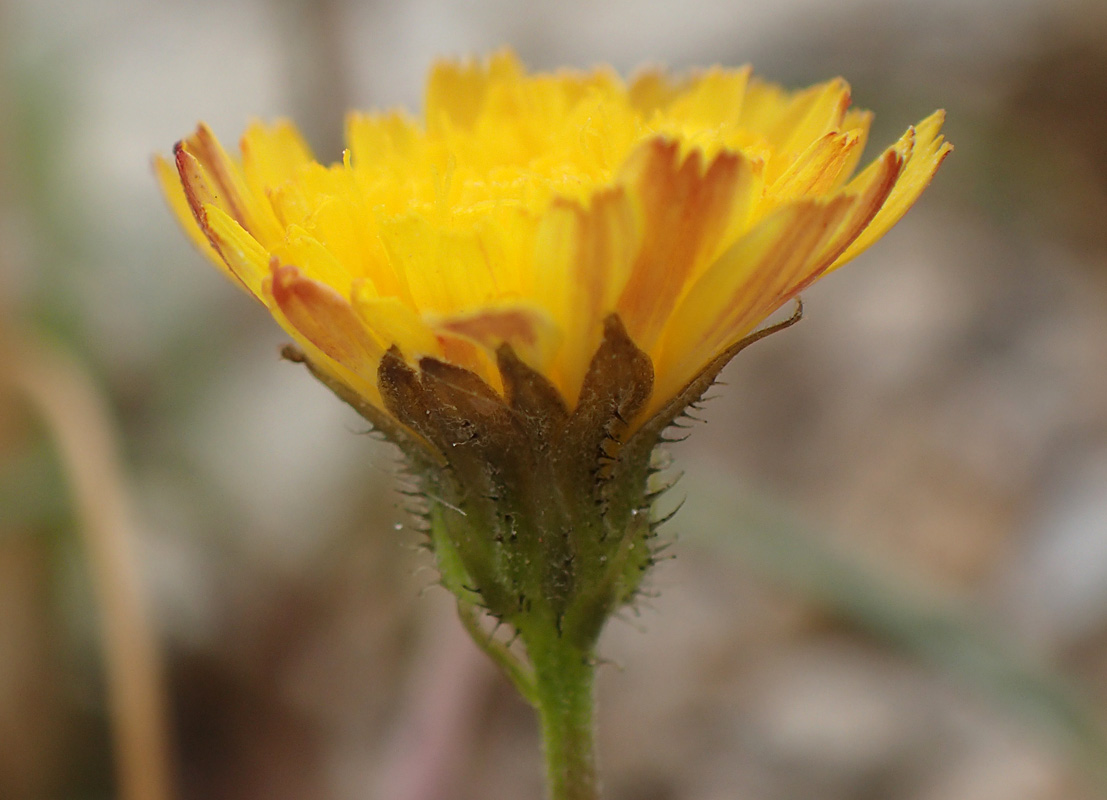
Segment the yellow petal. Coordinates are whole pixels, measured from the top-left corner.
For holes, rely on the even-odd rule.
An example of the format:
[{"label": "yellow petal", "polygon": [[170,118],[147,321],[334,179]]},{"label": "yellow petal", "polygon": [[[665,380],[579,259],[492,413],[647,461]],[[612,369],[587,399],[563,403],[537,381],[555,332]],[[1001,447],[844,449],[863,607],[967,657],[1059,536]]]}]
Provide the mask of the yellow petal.
[{"label": "yellow petal", "polygon": [[517,304],[508,306],[479,309],[438,319],[434,324],[435,330],[440,334],[463,338],[481,346],[491,355],[503,344],[509,344],[519,358],[536,370],[545,371],[558,342],[558,330],[552,319],[538,306]]},{"label": "yellow petal", "polygon": [[301,169],[314,162],[311,152],[294,125],[286,121],[280,121],[270,126],[256,121],[251,124],[241,138],[240,147],[242,154],[242,169],[245,181],[251,192],[258,198],[263,197],[269,192],[298,177]]},{"label": "yellow petal", "polygon": [[658,398],[670,397],[715,355],[750,331],[755,325],[786,301],[789,290],[808,274],[814,263],[814,256],[833,231],[850,206],[850,198],[837,198],[828,202],[805,201],[783,208],[769,216],[719,258],[694,285],[672,314],[657,362],[655,392]]},{"label": "yellow petal", "polygon": [[331,380],[346,385],[352,394],[361,398],[380,409],[384,407],[374,374],[372,380],[352,370],[344,364],[337,361],[309,340],[293,325],[273,299],[271,290],[272,278],[268,276],[265,281],[265,296],[273,318],[297,344],[304,354],[314,370],[321,370]]},{"label": "yellow petal", "polygon": [[790,93],[778,86],[757,80],[751,81],[747,89],[740,125],[763,136],[771,144],[773,155],[766,167],[766,181],[771,185],[810,144],[831,131],[839,130],[850,101],[849,84],[839,78],[795,93]]},{"label": "yellow petal", "polygon": [[407,305],[394,297],[380,297],[367,281],[362,280],[355,283],[351,299],[354,310],[363,324],[375,337],[382,349],[386,351],[395,344],[407,359],[413,363],[423,356],[441,357],[442,348],[431,327]]},{"label": "yellow petal", "polygon": [[419,145],[420,133],[416,124],[409,116],[400,112],[393,112],[383,115],[371,115],[351,112],[346,121],[346,138],[352,156],[351,160],[355,171],[372,172],[376,166],[397,159],[401,160],[411,158]]},{"label": "yellow petal", "polygon": [[716,253],[734,219],[743,220],[753,202],[756,170],[740,153],[723,152],[705,166],[700,151],[693,151],[682,162],[678,143],[662,139],[653,139],[641,147],[629,160],[622,177],[629,196],[641,207],[643,239],[629,278],[617,304],[617,309],[631,337],[639,347],[647,351],[651,348],[675,302],[686,284]]},{"label": "yellow petal", "polygon": [[712,68],[691,80],[681,93],[668,104],[667,113],[679,119],[686,125],[703,127],[708,129],[736,124],[741,115],[746,90],[752,69],[748,66],[737,70],[725,70],[719,67]]},{"label": "yellow petal", "polygon": [[650,120],[656,113],[673,101],[687,85],[687,81],[674,81],[663,70],[656,68],[641,70],[633,77],[627,90],[628,98],[631,104],[646,120]]},{"label": "yellow petal", "polygon": [[421,310],[447,314],[456,310],[486,305],[496,293],[492,268],[477,236],[471,232],[438,225],[426,217],[410,215],[381,223],[380,235],[393,269],[406,280],[414,305]]},{"label": "yellow petal", "polygon": [[208,184],[207,175],[195,157],[178,144],[174,154],[183,195],[191,211],[195,225],[202,231],[212,248],[218,255],[217,263],[230,276],[255,297],[259,297],[260,282],[265,277],[267,254],[217,203],[217,195]]},{"label": "yellow petal", "polygon": [[827,194],[840,184],[847,172],[851,158],[861,145],[860,136],[853,132],[840,133],[831,132],[814,141],[808,148],[766,191],[775,204],[802,198]]},{"label": "yellow petal", "polygon": [[361,323],[347,299],[328,286],[306,277],[298,267],[290,265],[281,266],[275,258],[271,265],[271,278],[265,287],[273,302],[297,334],[297,338],[308,342],[331,359],[366,381],[375,381],[377,366],[383,351]]},{"label": "yellow petal", "polygon": [[270,255],[261,245],[221,208],[208,204],[203,207],[201,214],[212,241],[230,273],[247,288],[250,293],[259,299],[263,298],[262,283],[268,276]]},{"label": "yellow petal", "polygon": [[849,109],[844,116],[841,126],[841,130],[856,133],[858,140],[858,144],[851,152],[842,171],[843,180],[852,176],[857,167],[864,152],[868,139],[873,118],[872,111],[857,109]]},{"label": "yellow petal", "polygon": [[425,99],[425,114],[428,130],[433,134],[438,132],[445,126],[471,127],[478,118],[484,102],[489,82],[510,80],[523,72],[517,57],[511,51],[502,50],[491,57],[487,64],[472,60],[461,62],[440,60],[432,68],[428,81]]},{"label": "yellow petal", "polygon": [[284,241],[272,249],[271,253],[282,263],[297,265],[307,277],[329,286],[343,296],[348,296],[355,277],[346,265],[341,262],[330,249],[300,226],[291,226],[286,233]]},{"label": "yellow petal", "polygon": [[602,319],[614,305],[626,282],[641,241],[640,223],[623,189],[617,188],[595,195],[587,208],[569,201],[556,201],[543,217],[535,240],[534,281],[533,294],[561,325],[561,349],[553,371],[555,381],[570,401],[575,399],[602,335]]},{"label": "yellow petal", "polygon": [[211,245],[205,233],[197,223],[182,186],[180,177],[174,164],[162,156],[155,156],[153,162],[154,169],[163,195],[180,224],[194,244],[198,248],[212,261],[223,267],[221,258]]},{"label": "yellow petal", "polygon": [[939,133],[945,115],[943,111],[937,111],[905,134],[901,142],[914,138],[914,143],[905,166],[889,196],[873,220],[848,249],[835,262],[834,267],[840,266],[863,252],[885,234],[917,200],[923,191],[929,184],[942,162],[953,149]]},{"label": "yellow petal", "polygon": [[233,161],[208,127],[201,123],[193,135],[182,141],[178,149],[183,150],[196,159],[203,174],[211,197],[204,200],[218,206],[261,242],[266,244],[276,241],[280,235],[279,226],[265,198],[257,198],[251,192],[238,165]]},{"label": "yellow petal", "polygon": [[[854,199],[849,211],[839,225],[833,236],[829,237],[816,258],[818,265],[817,271],[807,282],[821,275],[834,264],[846,249],[871,223],[893,189],[904,167],[905,155],[901,147],[891,147],[865,171],[843,196]],[[793,289],[793,294],[806,287],[806,283]]]}]

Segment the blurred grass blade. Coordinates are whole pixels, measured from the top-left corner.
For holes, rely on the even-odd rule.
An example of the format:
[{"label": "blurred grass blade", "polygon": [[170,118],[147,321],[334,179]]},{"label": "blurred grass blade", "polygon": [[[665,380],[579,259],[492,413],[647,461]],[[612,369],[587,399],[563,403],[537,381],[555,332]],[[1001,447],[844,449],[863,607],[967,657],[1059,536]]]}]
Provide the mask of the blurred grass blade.
[{"label": "blurred grass blade", "polygon": [[825,544],[825,540],[762,499],[735,490],[733,483],[704,471],[685,481],[691,499],[679,518],[685,538],[733,553],[767,581],[786,587],[847,622],[950,675],[966,682],[1039,732],[1060,743],[1107,796],[1107,734],[1088,696],[1068,679],[1035,664],[988,630],[985,623],[965,609],[930,597],[853,560]]},{"label": "blurred grass blade", "polygon": [[137,550],[140,540],[116,432],[106,402],[79,363],[60,349],[8,335],[0,337],[0,355],[6,368],[1,377],[28,400],[52,437],[72,497],[77,527],[85,546],[100,616],[109,705],[115,741],[120,800],[170,800],[174,795],[171,776],[168,724],[160,653],[149,617]]}]

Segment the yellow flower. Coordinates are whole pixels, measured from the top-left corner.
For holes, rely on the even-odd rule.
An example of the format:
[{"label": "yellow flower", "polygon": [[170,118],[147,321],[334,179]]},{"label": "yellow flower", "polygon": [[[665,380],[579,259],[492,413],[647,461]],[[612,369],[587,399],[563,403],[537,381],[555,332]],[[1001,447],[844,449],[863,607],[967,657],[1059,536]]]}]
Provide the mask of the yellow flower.
[{"label": "yellow flower", "polygon": [[[939,134],[942,112],[927,118],[855,176],[872,116],[850,108],[849,87],[839,79],[793,93],[752,77],[749,70],[714,69],[677,79],[649,71],[626,84],[610,70],[527,75],[511,52],[502,52],[481,63],[438,63],[429,78],[422,121],[400,113],[352,114],[347,123],[348,148],[338,164],[320,165],[290,123],[251,124],[240,142],[241,157],[229,156],[204,124],[156,165],[163,190],[197,246],[267,308],[301,348],[290,353],[404,450],[423,498],[430,549],[470,631],[540,713],[552,798],[598,798],[591,749],[591,699],[596,643],[607,618],[634,598],[659,549],[650,506],[661,491],[654,454],[665,429],[696,401],[728,359],[751,341],[798,318],[752,333],[778,307],[879,239],[917,199],[950,149]],[[527,655],[479,627],[479,608],[513,630]]]},{"label": "yellow flower", "polygon": [[[841,79],[792,93],[752,77],[749,70],[712,69],[677,80],[649,71],[626,84],[610,70],[528,75],[510,52],[477,63],[439,62],[431,73],[421,122],[399,113],[350,115],[343,159],[327,167],[315,161],[292,124],[251,125],[241,140],[241,158],[230,157],[204,124],[156,165],[164,191],[184,226],[207,255],[268,309],[301,348],[291,354],[405,451],[424,497],[428,534],[443,579],[469,623],[477,606],[516,629],[534,664],[534,674],[486,636],[477,636],[532,701],[569,665],[589,662],[605,619],[634,597],[657,549],[650,506],[660,491],[651,458],[665,428],[695,402],[732,355],[766,331],[750,332],[805,287],[870,246],[912,206],[950,149],[939,134],[941,111],[926,119],[855,176],[872,115],[849,109],[849,88]],[[553,669],[547,656],[565,646],[570,660]]]},{"label": "yellow flower", "polygon": [[849,86],[840,78],[793,93],[751,76],[750,71],[714,68],[679,79],[648,71],[628,83],[608,69],[528,75],[509,51],[479,63],[439,62],[431,72],[421,121],[400,112],[349,115],[346,150],[339,164],[320,165],[290,123],[252,124],[241,139],[241,158],[229,156],[204,124],[175,148],[175,160],[157,159],[160,182],[180,221],[210,258],[269,309],[327,381],[384,412],[389,404],[380,391],[381,358],[392,348],[410,365],[439,362],[463,368],[502,395],[506,389],[496,353],[505,343],[526,366],[549,381],[572,411],[612,314],[653,365],[653,391],[629,422],[632,428],[647,419],[789,299],[875,242],[911,207],[951,148],[939,134],[942,111],[924,120],[855,176],[872,115],[850,108]]}]

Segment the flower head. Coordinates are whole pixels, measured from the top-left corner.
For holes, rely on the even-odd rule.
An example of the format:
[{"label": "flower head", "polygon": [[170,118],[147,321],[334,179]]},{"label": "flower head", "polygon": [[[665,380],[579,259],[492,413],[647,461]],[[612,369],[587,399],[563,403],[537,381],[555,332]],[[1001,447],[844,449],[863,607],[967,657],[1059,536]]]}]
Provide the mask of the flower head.
[{"label": "flower head", "polygon": [[348,148],[340,164],[318,164],[291,123],[252,124],[241,139],[241,158],[231,157],[203,124],[176,148],[175,161],[157,160],[162,185],[185,228],[213,260],[271,311],[317,367],[383,409],[376,372],[383,354],[395,346],[412,365],[425,356],[463,367],[502,393],[494,352],[506,342],[524,363],[550,379],[570,408],[575,404],[608,315],[617,314],[631,340],[650,357],[655,377],[654,391],[642,414],[655,410],[719,355],[807,285],[861,252],[887,231],[917,198],[950,148],[939,134],[941,111],[923,121],[855,176],[872,115],[851,109],[849,86],[839,79],[792,93],[751,76],[749,69],[713,69],[678,80],[647,71],[627,84],[609,70],[528,75],[511,53],[503,52],[482,63],[439,62],[429,78],[422,121],[398,112],[349,115]]},{"label": "flower head", "polygon": [[312,371],[427,467],[424,487],[444,502],[432,508],[435,547],[447,581],[475,590],[492,613],[515,621],[539,594],[545,616],[593,637],[608,612],[630,595],[649,560],[645,516],[650,455],[662,429],[693,400],[764,319],[823,275],[856,256],[884,234],[917,199],[950,149],[939,134],[943,113],[928,117],[855,175],[871,122],[870,112],[850,109],[850,88],[840,78],[792,93],[740,70],[714,68],[679,79],[649,71],[626,83],[609,69],[529,75],[509,51],[479,63],[440,62],[431,70],[422,120],[397,112],[349,115],[346,151],[338,164],[318,164],[291,123],[251,124],[233,158],[203,124],[156,165],[164,191],[186,230],[215,263],[266,307],[296,342]]}]

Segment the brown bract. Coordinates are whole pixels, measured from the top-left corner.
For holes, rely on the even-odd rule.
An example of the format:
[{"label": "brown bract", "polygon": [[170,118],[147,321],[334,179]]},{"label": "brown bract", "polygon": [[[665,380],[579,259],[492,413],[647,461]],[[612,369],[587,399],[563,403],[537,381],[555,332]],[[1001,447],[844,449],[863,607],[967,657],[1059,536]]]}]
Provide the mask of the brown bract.
[{"label": "brown bract", "polygon": [[[652,456],[666,428],[705,392],[730,357],[747,344],[799,320],[799,311],[792,318],[752,335],[721,356],[643,424],[628,425],[649,402],[653,388],[653,366],[647,355],[630,339],[617,313],[605,318],[603,337],[589,365],[577,405],[571,410],[550,380],[524,363],[506,343],[497,350],[497,364],[504,390],[500,394],[474,373],[439,359],[423,358],[413,367],[394,346],[381,360],[377,377],[387,415],[313,368],[313,372],[408,455],[423,498],[431,543],[445,584],[465,602],[483,607],[492,617],[521,629],[537,620],[553,626],[584,650],[590,649],[609,615],[634,597],[653,558],[656,525],[650,522],[650,507],[659,492],[651,490]],[[300,352],[286,349],[286,357],[312,365]]]}]

